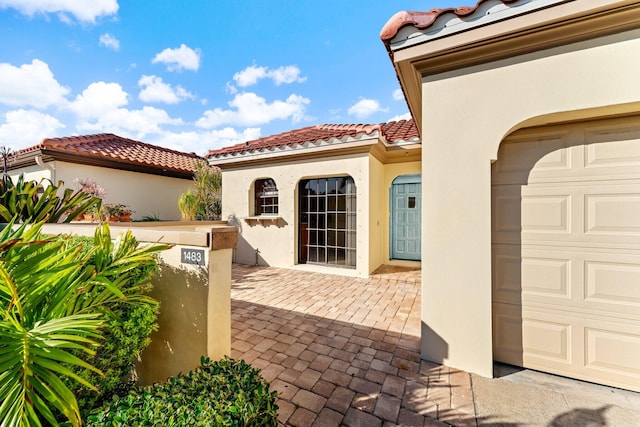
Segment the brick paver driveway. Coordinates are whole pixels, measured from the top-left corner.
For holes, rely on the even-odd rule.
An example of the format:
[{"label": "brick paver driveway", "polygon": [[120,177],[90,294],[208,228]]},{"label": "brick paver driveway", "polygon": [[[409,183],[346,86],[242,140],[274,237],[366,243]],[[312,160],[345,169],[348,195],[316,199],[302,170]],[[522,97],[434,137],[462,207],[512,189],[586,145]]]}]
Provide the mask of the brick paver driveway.
[{"label": "brick paver driveway", "polygon": [[409,426],[476,425],[470,379],[467,373],[419,360],[420,315],[420,271],[395,271],[389,268],[380,270],[368,279],[362,279],[273,268],[234,265],[232,288],[232,357],[244,359],[260,370],[278,393],[279,419],[282,424],[296,426]]}]

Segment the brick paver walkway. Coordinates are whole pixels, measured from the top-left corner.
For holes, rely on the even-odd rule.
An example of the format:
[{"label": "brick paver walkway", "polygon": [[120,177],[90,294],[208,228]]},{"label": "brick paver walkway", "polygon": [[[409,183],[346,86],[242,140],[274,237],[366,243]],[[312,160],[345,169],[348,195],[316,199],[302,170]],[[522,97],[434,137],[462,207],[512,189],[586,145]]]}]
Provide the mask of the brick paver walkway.
[{"label": "brick paver walkway", "polygon": [[362,279],[273,268],[234,265],[232,288],[232,357],[244,359],[260,370],[278,393],[279,419],[284,426],[430,426],[453,425],[476,426],[476,421],[469,374],[419,359],[420,312],[420,271],[384,267],[367,279]]}]

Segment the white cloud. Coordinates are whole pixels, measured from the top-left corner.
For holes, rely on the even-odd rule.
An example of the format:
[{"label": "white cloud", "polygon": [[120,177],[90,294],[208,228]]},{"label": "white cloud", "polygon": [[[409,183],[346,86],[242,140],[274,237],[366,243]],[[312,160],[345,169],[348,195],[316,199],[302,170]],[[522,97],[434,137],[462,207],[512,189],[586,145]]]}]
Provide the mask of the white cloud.
[{"label": "white cloud", "polygon": [[66,102],[65,96],[69,93],[69,89],[59,84],[46,63],[38,59],[34,59],[31,64],[23,64],[19,68],[7,63],[0,63],[0,103],[12,106],[30,106],[36,108],[44,108],[54,105],[64,105]]},{"label": "white cloud", "polygon": [[57,119],[49,115],[33,110],[29,110],[19,109],[5,113],[5,123],[0,125],[0,140],[3,144],[14,150],[25,148],[39,144],[43,138],[57,136],[57,130],[66,127]]},{"label": "white cloud", "polygon": [[404,100],[405,98],[402,89],[396,89],[393,93],[392,95],[394,100],[399,101]]},{"label": "white cloud", "polygon": [[227,82],[225,86],[225,92],[230,93],[228,94],[235,95],[237,92],[238,94],[238,90],[231,82]]},{"label": "white cloud", "polygon": [[179,125],[183,124],[182,119],[172,119],[165,110],[160,109],[153,107],[146,106],[139,110],[132,110],[120,108],[109,111],[98,117],[89,118],[84,121],[77,124],[76,127],[79,131],[86,132],[102,132],[115,133],[122,136],[140,140],[144,139],[147,135],[162,132],[161,125]]},{"label": "white cloud", "polygon": [[149,143],[185,152],[194,152],[200,155],[206,154],[209,150],[216,149],[226,146],[233,145],[256,139],[261,136],[261,128],[247,128],[241,131],[235,129],[231,127],[226,127],[222,129],[207,131],[165,132],[157,136],[146,139]]},{"label": "white cloud", "polygon": [[261,79],[270,78],[278,86],[282,84],[299,83],[305,82],[307,78],[300,76],[301,71],[296,65],[282,66],[276,69],[270,69],[267,67],[252,65],[243,70],[234,74],[233,79],[239,87],[246,87],[254,85]]},{"label": "white cloud", "polygon": [[100,45],[108,48],[117,52],[120,48],[120,44],[119,40],[115,37],[107,33],[101,35],[99,39],[99,43]]},{"label": "white cloud", "polygon": [[165,110],[147,106],[139,110],[132,110],[124,108],[128,103],[128,95],[118,83],[93,82],[70,104],[70,109],[75,112],[80,120],[76,125],[76,129],[81,132],[107,132],[142,140],[147,135],[162,132],[160,125],[183,125],[182,119],[172,119]]},{"label": "white cloud", "polygon": [[308,78],[300,76],[301,70],[296,66],[284,66],[268,72],[268,77],[272,78],[272,79],[276,85],[285,84],[296,83],[300,83],[304,82]]},{"label": "white cloud", "polygon": [[234,74],[232,79],[241,87],[245,87],[253,85],[257,83],[261,79],[265,78],[267,73],[267,68],[258,66],[252,65],[241,71]]},{"label": "white cloud", "polygon": [[93,82],[80,94],[76,98],[70,105],[70,108],[77,113],[80,117],[87,118],[96,118],[102,115],[119,108],[128,104],[127,94],[118,83]]},{"label": "white cloud", "polygon": [[174,49],[168,48],[157,54],[156,54],[151,63],[164,63],[169,71],[179,71],[186,70],[197,71],[200,65],[201,53],[200,49],[192,49],[184,44],[183,44],[178,48]]},{"label": "white cloud", "polygon": [[96,18],[116,14],[119,8],[117,0],[92,0],[88,1],[68,0],[0,0],[0,9],[9,8],[13,8],[17,10],[21,13],[31,17],[37,14],[57,14],[62,22],[69,23],[71,22],[67,15],[72,14],[79,22],[95,23]]},{"label": "white cloud", "polygon": [[251,92],[236,94],[233,100],[228,103],[231,109],[225,110],[218,108],[205,111],[204,115],[196,122],[196,126],[203,128],[214,128],[222,125],[253,126],[269,123],[274,120],[291,118],[294,123],[302,120],[305,116],[306,107],[310,102],[310,100],[299,95],[293,94],[289,96],[286,100],[276,100],[269,104],[265,99]]},{"label": "white cloud", "polygon": [[406,113],[401,115],[397,115],[387,120],[387,122],[396,121],[406,120],[410,120],[412,117],[410,113],[408,112]]},{"label": "white cloud", "polygon": [[384,112],[389,110],[381,108],[379,102],[375,100],[371,99],[362,99],[348,109],[348,114],[354,116],[358,118],[365,118],[377,112]]},{"label": "white cloud", "polygon": [[163,82],[162,78],[154,75],[143,75],[138,82],[138,86],[143,87],[139,94],[139,99],[145,102],[157,102],[169,104],[176,104],[188,99],[195,99],[195,95],[189,92],[180,86],[176,86],[175,88],[168,84]]}]

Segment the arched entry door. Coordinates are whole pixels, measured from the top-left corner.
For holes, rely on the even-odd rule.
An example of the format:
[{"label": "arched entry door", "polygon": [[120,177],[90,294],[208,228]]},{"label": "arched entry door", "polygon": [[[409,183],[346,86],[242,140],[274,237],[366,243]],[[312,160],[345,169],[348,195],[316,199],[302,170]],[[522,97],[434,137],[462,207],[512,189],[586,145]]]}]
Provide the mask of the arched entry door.
[{"label": "arched entry door", "polygon": [[421,260],[421,175],[419,174],[397,176],[391,184],[390,195],[391,211],[390,220],[390,255],[391,259],[407,260]]}]

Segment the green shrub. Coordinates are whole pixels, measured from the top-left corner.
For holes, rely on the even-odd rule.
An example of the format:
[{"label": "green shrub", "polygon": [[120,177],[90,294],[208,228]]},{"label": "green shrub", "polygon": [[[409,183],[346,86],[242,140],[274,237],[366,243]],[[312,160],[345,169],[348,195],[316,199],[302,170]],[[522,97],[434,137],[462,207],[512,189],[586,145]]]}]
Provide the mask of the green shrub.
[{"label": "green shrub", "polygon": [[180,195],[178,202],[179,209],[181,213],[182,220],[187,221],[192,221],[195,219],[198,208],[198,202],[196,196],[192,194],[190,190]]},{"label": "green shrub", "polygon": [[182,220],[189,221],[196,220],[219,220],[220,218],[222,209],[220,192],[222,183],[221,172],[211,167],[205,162],[196,162],[193,185],[193,192],[189,190],[180,196],[178,202],[179,209],[182,215]]},{"label": "green shrub", "polygon": [[86,427],[111,426],[142,426],[146,425],[171,426],[217,426],[240,427],[245,426],[268,427],[277,425],[277,417],[276,392],[270,392],[268,383],[261,376],[258,370],[252,367],[242,360],[238,361],[228,358],[213,362],[203,356],[200,367],[185,375],[181,374],[171,378],[165,383],[132,390],[124,397],[114,396],[113,400],[89,416]]},{"label": "green shrub", "polygon": [[[106,322],[102,332],[103,338],[98,340],[100,346],[93,355],[76,355],[101,371],[102,375],[90,370],[83,370],[77,374],[97,388],[97,392],[78,383],[70,383],[69,386],[76,396],[82,416],[112,397],[114,393],[125,394],[133,385],[130,376],[140,353],[151,343],[150,335],[157,327],[158,302],[149,298],[131,298],[147,294],[153,286],[148,282],[157,270],[157,264],[153,262],[146,262],[136,266],[128,274],[128,282],[122,285],[121,290],[127,294],[128,300],[115,302],[99,310]],[[85,265],[94,265],[96,261],[90,256],[95,250],[94,238],[73,236],[68,241],[68,245],[80,247],[81,254],[89,257]]]},{"label": "green shrub", "polygon": [[221,172],[211,167],[205,162],[197,162],[194,177],[194,193],[198,202],[196,218],[199,220],[220,220],[221,208],[220,192],[222,183]]}]

